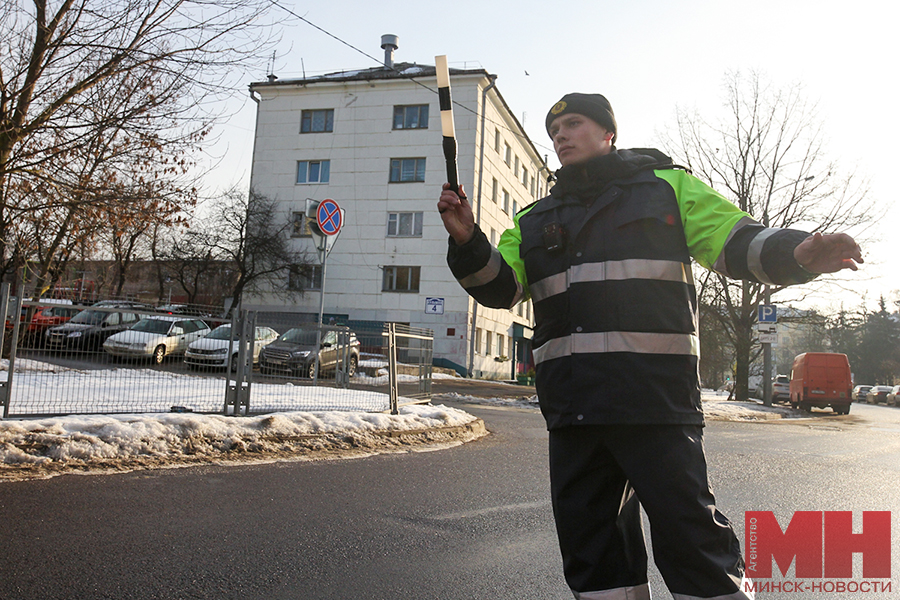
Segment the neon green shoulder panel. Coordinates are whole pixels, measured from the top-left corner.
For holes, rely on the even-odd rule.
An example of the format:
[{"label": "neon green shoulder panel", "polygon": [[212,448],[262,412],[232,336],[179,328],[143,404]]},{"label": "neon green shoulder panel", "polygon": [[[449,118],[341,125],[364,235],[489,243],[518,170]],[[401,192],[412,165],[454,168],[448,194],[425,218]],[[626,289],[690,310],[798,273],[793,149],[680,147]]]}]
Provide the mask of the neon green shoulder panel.
[{"label": "neon green shoulder panel", "polygon": [[501,236],[497,248],[504,260],[513,270],[518,281],[522,286],[525,294],[523,301],[530,297],[525,270],[524,263],[520,255],[520,246],[522,238],[519,223],[519,218],[531,210],[536,203],[514,215],[514,226],[504,231]]},{"label": "neon green shoulder panel", "polygon": [[675,192],[688,247],[691,255],[704,267],[712,269],[736,225],[743,219],[751,217],[705,183],[681,169],[654,170],[655,175],[669,183]]}]

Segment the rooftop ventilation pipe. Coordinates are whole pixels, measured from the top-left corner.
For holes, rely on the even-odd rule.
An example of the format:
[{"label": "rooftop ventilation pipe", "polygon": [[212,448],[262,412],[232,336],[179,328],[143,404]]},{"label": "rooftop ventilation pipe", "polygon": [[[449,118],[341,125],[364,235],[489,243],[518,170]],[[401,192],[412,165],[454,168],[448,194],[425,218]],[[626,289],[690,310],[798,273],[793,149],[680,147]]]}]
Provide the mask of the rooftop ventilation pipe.
[{"label": "rooftop ventilation pipe", "polygon": [[399,39],[398,36],[390,34],[386,34],[381,36],[381,48],[385,50],[384,57],[384,67],[391,70],[393,67],[393,52],[398,49],[398,43]]}]

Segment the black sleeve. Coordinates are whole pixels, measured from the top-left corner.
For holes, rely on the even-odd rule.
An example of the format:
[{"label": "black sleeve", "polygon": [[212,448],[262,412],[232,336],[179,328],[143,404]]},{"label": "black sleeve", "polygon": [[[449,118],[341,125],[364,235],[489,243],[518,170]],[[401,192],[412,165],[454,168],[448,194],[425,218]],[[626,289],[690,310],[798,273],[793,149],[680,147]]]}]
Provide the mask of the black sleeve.
[{"label": "black sleeve", "polygon": [[502,257],[498,250],[491,245],[476,223],[473,238],[463,245],[457,245],[451,236],[449,239],[447,261],[451,271],[460,284],[476,301],[485,306],[495,308],[511,308],[523,298],[523,288],[518,282],[513,270]]}]

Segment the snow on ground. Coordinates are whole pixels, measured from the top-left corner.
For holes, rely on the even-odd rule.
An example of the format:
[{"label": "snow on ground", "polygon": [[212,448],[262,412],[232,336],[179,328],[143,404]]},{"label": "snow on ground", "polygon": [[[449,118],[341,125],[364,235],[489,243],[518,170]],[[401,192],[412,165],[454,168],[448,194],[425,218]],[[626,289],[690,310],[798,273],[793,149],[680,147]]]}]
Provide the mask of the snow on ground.
[{"label": "snow on ground", "polygon": [[[40,411],[70,416],[0,420],[0,479],[47,476],[73,470],[119,470],[216,461],[353,455],[459,443],[485,435],[483,424],[467,412],[443,406],[413,405],[411,399],[401,397],[399,415],[387,415],[388,395],[383,392],[281,384],[253,384],[252,412],[271,414],[239,418],[198,412],[220,413],[224,402],[224,380],[160,372],[149,369],[119,369],[84,371],[25,360],[17,361],[12,404],[21,410],[28,398],[40,398]],[[101,412],[123,412],[121,406],[139,406],[140,414],[86,415]],[[186,412],[168,412],[175,405]],[[412,376],[401,376],[401,380],[417,380]],[[368,378],[378,384],[380,378]]]},{"label": "snow on ground", "polygon": [[[66,369],[25,360],[17,366],[16,389],[30,385],[53,389],[68,399],[64,410],[56,411],[78,414],[77,397],[84,406],[114,405],[119,398],[141,399],[141,406],[153,413],[75,416],[0,421],[0,480],[51,476],[65,472],[169,467],[186,464],[354,456],[389,451],[408,451],[416,446],[429,448],[472,440],[486,433],[480,420],[464,411],[440,405],[411,405],[401,408],[399,416],[377,411],[385,408],[385,393],[304,386],[304,410],[238,418],[214,414],[168,412],[173,398],[161,400],[153,392],[166,379],[195,377],[144,370],[119,369],[113,385],[98,385],[103,372]],[[784,406],[765,407],[756,402],[728,402],[726,394],[704,390],[702,396],[705,415],[712,420],[757,421],[808,416]],[[433,397],[433,401],[456,401],[538,410],[537,396],[521,394],[512,384],[506,397],[483,398],[452,393]],[[253,411],[277,410],[285,385],[253,384]],[[198,410],[222,410],[222,385],[218,384],[176,403]],[[342,404],[360,408],[355,411],[327,409],[338,393]],[[379,372],[377,377],[360,376],[359,382],[386,383],[387,375]],[[412,375],[400,375],[402,381],[417,379]]]},{"label": "snow on ground", "polygon": [[[791,408],[787,406],[778,406],[766,407],[755,401],[743,402],[727,401],[728,394],[709,390],[702,390],[701,397],[705,417],[709,420],[756,421],[809,417],[808,414]],[[497,398],[482,398],[452,393],[435,396],[435,399],[449,400],[479,404],[489,404],[539,410],[537,396],[528,396]]]}]

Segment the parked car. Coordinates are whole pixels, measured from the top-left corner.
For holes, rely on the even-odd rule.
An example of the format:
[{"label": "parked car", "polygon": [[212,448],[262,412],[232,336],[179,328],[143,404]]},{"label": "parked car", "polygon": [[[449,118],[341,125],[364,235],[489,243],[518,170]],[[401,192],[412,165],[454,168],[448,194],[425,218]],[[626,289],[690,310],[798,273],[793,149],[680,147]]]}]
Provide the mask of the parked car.
[{"label": "parked car", "polygon": [[[231,324],[223,324],[204,337],[191,343],[185,353],[184,361],[190,368],[208,367],[223,368],[230,365],[232,370],[236,370],[239,346],[236,344],[230,347],[229,342],[231,338]],[[268,327],[258,326],[255,329],[253,356],[253,364],[258,363],[259,355],[262,348],[275,340],[279,335],[275,330]]]},{"label": "parked car", "polygon": [[812,407],[831,407],[836,414],[848,414],[852,403],[852,392],[851,369],[846,355],[837,353],[810,352],[797,355],[794,359],[789,387],[791,407],[810,411]]},{"label": "parked car", "polygon": [[892,388],[886,399],[886,403],[889,405],[900,406],[900,384]]},{"label": "parked car", "polygon": [[210,330],[207,324],[200,319],[171,316],[149,316],[143,318],[128,330],[110,336],[103,345],[104,350],[112,356],[124,358],[151,359],[157,364],[161,364],[166,356],[183,354],[190,343],[209,334]]},{"label": "parked car", "polygon": [[[112,304],[104,304],[102,309],[92,308],[83,310],[73,317],[65,324],[48,328],[45,337],[46,346],[51,349],[74,349],[98,351],[107,338],[129,328],[141,319],[132,305],[128,304],[120,307]],[[119,311],[114,308],[121,308],[126,309]]]},{"label": "parked car", "polygon": [[773,379],[772,388],[772,401],[790,401],[790,378],[786,375],[778,375]]},{"label": "parked car", "polygon": [[[260,370],[264,373],[284,373],[299,376],[312,377],[315,368],[316,352],[316,329],[312,327],[297,327],[289,330],[261,350],[259,357]],[[339,361],[349,351],[347,370],[349,377],[355,375],[359,362],[360,344],[353,332],[349,333],[349,350],[347,342],[340,342],[337,331],[328,331],[323,333],[318,355],[320,374],[335,370]]]},{"label": "parked car", "polygon": [[869,404],[877,404],[883,402],[887,403],[887,397],[892,390],[892,386],[879,385],[875,385],[867,392],[866,401]]},{"label": "parked car", "polygon": [[156,311],[164,312],[171,315],[186,315],[200,317],[211,317],[210,311],[201,306],[181,304],[169,304],[156,307]]},{"label": "parked car", "polygon": [[[73,307],[71,301],[48,299],[47,304],[32,307],[32,320],[26,325],[25,321],[30,307],[22,306],[20,320],[20,328],[26,328],[27,334],[36,337],[42,336],[49,327],[64,324],[82,310]],[[14,322],[11,318],[7,318],[6,329],[12,331]]]},{"label": "parked car", "polygon": [[858,385],[853,388],[852,397],[853,401],[858,402],[865,402],[867,394],[873,386],[871,385]]}]

